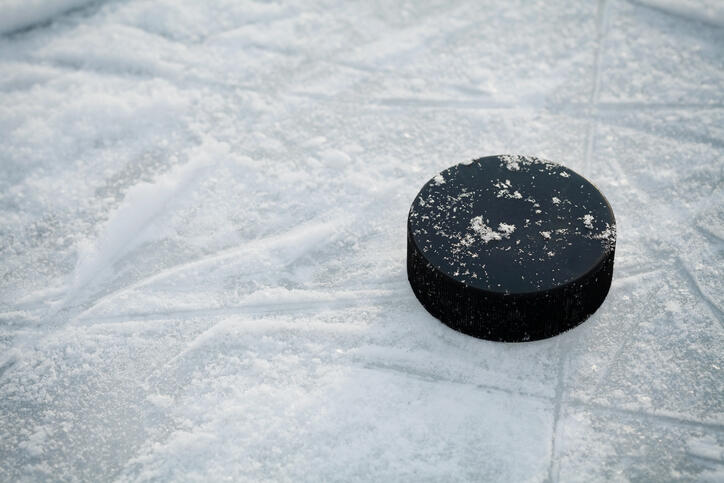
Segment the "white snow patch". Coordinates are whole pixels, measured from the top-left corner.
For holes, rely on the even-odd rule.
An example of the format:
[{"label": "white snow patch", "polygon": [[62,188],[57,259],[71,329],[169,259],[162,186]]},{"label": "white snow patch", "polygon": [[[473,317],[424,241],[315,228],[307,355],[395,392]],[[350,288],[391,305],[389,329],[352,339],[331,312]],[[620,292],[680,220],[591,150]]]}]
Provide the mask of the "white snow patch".
[{"label": "white snow patch", "polygon": [[44,452],[45,443],[49,435],[46,427],[38,427],[26,441],[21,442],[19,446],[27,452],[31,457],[40,457]]},{"label": "white snow patch", "polygon": [[157,407],[165,409],[171,407],[173,404],[173,399],[171,396],[159,394],[151,394],[147,396],[147,400]]},{"label": "white snow patch", "polygon": [[317,147],[323,145],[327,141],[326,137],[322,136],[316,136],[311,138],[303,143],[302,144],[303,147]]},{"label": "white snow patch", "polygon": [[582,217],[584,226],[588,229],[593,229],[593,223],[594,219],[593,215],[589,214],[587,214]]},{"label": "white snow patch", "polygon": [[73,281],[65,299],[73,296],[93,279],[111,266],[120,257],[146,241],[163,236],[162,223],[154,224],[156,217],[165,211],[173,198],[185,192],[189,186],[200,179],[202,171],[216,161],[228,154],[228,145],[209,139],[191,153],[190,161],[159,177],[153,183],[139,183],[128,189],[121,204],[110,216],[96,240],[85,240],[79,243],[78,260],[73,277]]},{"label": "white snow patch", "polygon": [[681,311],[681,306],[677,301],[673,300],[668,300],[664,305],[665,309],[670,312],[675,313],[680,313]]},{"label": "white snow patch", "polygon": [[351,160],[351,158],[348,154],[343,151],[336,149],[328,149],[320,152],[320,158],[329,166],[340,168],[348,166]]},{"label": "white snow patch", "polygon": [[445,183],[445,179],[443,175],[441,174],[437,174],[433,179],[436,185],[441,185]]}]

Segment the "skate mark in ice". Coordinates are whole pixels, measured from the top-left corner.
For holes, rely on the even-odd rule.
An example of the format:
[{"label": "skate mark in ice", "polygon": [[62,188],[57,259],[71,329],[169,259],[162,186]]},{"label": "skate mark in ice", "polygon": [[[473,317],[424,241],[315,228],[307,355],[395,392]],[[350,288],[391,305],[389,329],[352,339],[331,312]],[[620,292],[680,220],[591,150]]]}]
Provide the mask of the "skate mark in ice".
[{"label": "skate mark in ice", "polygon": [[[600,94],[601,82],[601,68],[604,46],[604,41],[608,28],[608,0],[598,0],[596,14],[596,39],[593,68],[593,73],[588,112],[589,116],[586,130],[584,151],[583,170],[585,174],[589,174],[593,154],[596,131],[596,121],[595,112]],[[559,357],[557,375],[554,415],[551,436],[551,446],[548,470],[548,481],[554,482],[559,480],[560,465],[557,456],[557,450],[562,444],[562,433],[559,428],[561,414],[564,408],[566,352],[561,349],[562,342],[559,338],[558,345]]]},{"label": "skate mark in ice", "polygon": [[174,82],[176,80],[160,69],[138,68],[125,68],[114,63],[107,63],[103,65],[64,58],[57,58],[55,55],[32,61],[23,60],[21,63],[33,67],[44,67],[53,69],[57,71],[57,76],[67,73],[81,73],[90,76],[96,76],[111,79],[123,79],[128,80],[129,78],[140,81],[149,81],[158,78],[162,78],[170,82]]},{"label": "skate mark in ice", "polygon": [[77,61],[66,58],[57,58],[49,57],[37,60],[30,60],[20,59],[14,62],[33,67],[41,67],[56,70],[58,75],[69,72],[76,72],[103,77],[123,79],[131,78],[141,80],[150,80],[161,78],[178,87],[180,85],[185,89],[191,87],[202,89],[212,87],[226,91],[232,96],[238,92],[246,92],[263,95],[268,95],[270,92],[246,83],[228,82],[221,81],[210,74],[206,77],[201,73],[191,73],[184,70],[174,71],[169,69],[129,68],[124,69],[116,63],[107,63],[101,64]]},{"label": "skate mark in ice", "polygon": [[695,223],[694,228],[714,246],[720,251],[724,247],[724,239],[717,235],[707,228]]},{"label": "skate mark in ice", "polygon": [[2,361],[0,361],[0,380],[2,380],[7,371],[11,369],[17,363],[19,358],[19,354],[15,351],[11,351],[5,354]]},{"label": "skate mark in ice", "polygon": [[369,100],[368,103],[383,107],[419,108],[424,109],[439,109],[443,108],[450,109],[466,109],[481,110],[510,109],[518,106],[514,103],[491,100],[471,99],[464,100],[452,99],[441,99],[405,97],[397,97],[393,98],[382,98]]},{"label": "skate mark in ice", "polygon": [[583,408],[595,412],[616,414],[629,417],[639,421],[648,420],[665,424],[698,429],[706,429],[714,431],[718,433],[724,433],[724,422],[712,421],[703,421],[691,418],[678,414],[663,414],[659,412],[650,412],[642,410],[629,409],[612,406],[576,398],[570,400],[568,404],[572,407]]},{"label": "skate mark in ice", "polygon": [[701,144],[718,148],[724,148],[724,141],[715,137],[709,136],[696,131],[688,131],[668,132],[656,131],[646,126],[636,122],[627,122],[623,119],[617,116],[611,116],[595,114],[598,123],[599,122],[611,126],[618,129],[624,129],[640,133],[670,142]]},{"label": "skate mark in ice", "polygon": [[386,68],[382,66],[377,67],[365,65],[338,59],[333,58],[329,59],[320,59],[320,62],[327,63],[332,65],[339,66],[353,70],[365,73],[393,73],[396,71],[390,68]]},{"label": "skate mark in ice", "polygon": [[615,275],[612,284],[612,288],[618,288],[622,285],[628,285],[632,283],[639,283],[642,279],[665,270],[664,268],[660,267],[641,266],[641,267],[632,269],[629,271],[624,271],[624,273],[620,275]]},{"label": "skate mark in ice", "polygon": [[9,311],[0,312],[0,327],[7,325],[17,326],[17,324],[29,325],[36,324],[41,322],[41,318],[28,312],[27,310],[13,310]]},{"label": "skate mark in ice", "polygon": [[353,307],[374,305],[382,303],[395,302],[399,304],[400,298],[410,294],[406,290],[387,290],[383,291],[356,291],[331,293],[315,299],[293,301],[295,300],[251,303],[219,307],[205,307],[155,312],[135,312],[95,317],[87,316],[79,320],[88,320],[98,323],[130,322],[137,319],[152,320],[157,319],[203,317],[209,316],[243,314],[250,315],[258,315],[278,313],[313,311],[325,309],[330,310],[335,310]]},{"label": "skate mark in ice", "polygon": [[[149,36],[158,38],[160,40],[165,41],[171,44],[175,44],[184,49],[188,49],[189,45],[194,45],[194,41],[183,41],[161,31],[150,28],[150,26],[142,23],[137,24],[133,23],[123,22],[118,25],[131,29],[132,29]],[[196,42],[200,43],[201,41]]]},{"label": "skate mark in ice", "polygon": [[336,209],[331,210],[310,221],[299,224],[278,235],[252,240],[241,246],[219,251],[188,263],[176,265],[144,278],[104,296],[73,319],[87,318],[96,308],[104,305],[114,298],[130,291],[163,281],[171,277],[177,277],[192,271],[202,271],[208,275],[209,271],[227,267],[232,262],[238,259],[247,261],[269,255],[273,255],[282,267],[294,262],[307,254],[313,249],[321,248],[340,239],[348,229],[355,229],[359,240],[365,232],[360,232],[360,219],[373,208],[385,202],[387,194],[397,189],[404,180],[396,180],[388,183],[375,193],[375,197],[360,207],[355,214],[348,212],[343,213]]},{"label": "skate mark in ice", "polygon": [[702,300],[722,326],[724,327],[724,313],[722,310],[710,296],[703,291],[699,283],[687,265],[682,258],[677,256],[676,258],[678,266],[688,285],[691,293]]},{"label": "skate mark in ice", "polygon": [[558,359],[555,391],[553,403],[554,404],[553,421],[551,432],[550,452],[548,470],[548,481],[558,481],[559,463],[557,456],[557,450],[560,446],[562,441],[562,433],[560,430],[560,420],[561,414],[564,408],[564,401],[566,364],[568,351],[566,351],[562,348],[563,342],[560,338],[557,342],[557,351],[559,355]]},{"label": "skate mark in ice", "polygon": [[704,454],[693,452],[689,450],[684,453],[690,458],[706,463],[711,463],[719,465],[724,465],[724,458],[717,458],[711,455]]},{"label": "skate mark in ice", "polygon": [[709,27],[720,29],[724,28],[724,7],[713,7],[707,13],[706,9],[698,9],[693,6],[686,6],[685,2],[680,2],[656,0],[627,0],[631,4],[641,8],[650,10],[680,20],[704,24]]},{"label": "skate mark in ice", "polygon": [[209,271],[223,266],[235,260],[250,260],[274,253],[277,258],[281,255],[283,265],[291,263],[306,254],[310,247],[318,247],[324,244],[333,242],[346,225],[344,217],[338,216],[327,221],[325,216],[320,220],[302,223],[278,235],[252,240],[241,246],[231,248],[203,256],[196,260],[167,268],[108,294],[97,301],[93,305],[75,317],[80,320],[92,316],[92,312],[117,297],[128,292],[162,281],[171,277],[177,277],[188,271]]},{"label": "skate mark in ice", "polygon": [[381,362],[364,362],[361,367],[368,370],[393,372],[407,377],[411,377],[429,382],[444,383],[469,386],[486,391],[502,393],[523,398],[539,400],[549,402],[549,398],[545,396],[525,391],[518,391],[491,384],[484,384],[452,378],[442,377],[431,372],[415,367],[409,367],[404,365]]},{"label": "skate mark in ice", "polygon": [[648,102],[626,101],[611,101],[607,102],[600,102],[596,105],[599,111],[624,112],[655,111],[659,110],[680,111],[703,110],[718,110],[724,108],[724,104],[720,103],[664,103]]},{"label": "skate mark in ice", "polygon": [[600,94],[601,82],[601,67],[604,48],[604,42],[606,34],[608,30],[608,4],[607,0],[598,0],[596,15],[596,43],[594,55],[592,84],[590,89],[588,116],[589,118],[586,129],[583,168],[584,174],[589,174],[590,166],[593,155],[595,137],[597,128],[595,115]]},{"label": "skate mark in ice", "polygon": [[[724,109],[724,104],[720,103],[663,103],[640,101],[599,101],[596,105],[596,111],[595,115],[599,117],[617,113],[634,113],[644,111],[657,111],[661,110],[674,112],[683,111],[699,110],[703,111]],[[571,102],[552,105],[550,110],[557,111],[567,112],[577,116],[585,115],[590,107],[590,103]]]},{"label": "skate mark in ice", "polygon": [[[621,327],[617,332],[622,334],[624,339],[610,358],[607,364],[595,385],[592,392],[591,399],[594,399],[601,394],[604,385],[610,377],[613,370],[617,367],[624,352],[630,345],[636,341],[635,336],[640,329],[641,314],[647,311],[648,307],[640,306],[638,311],[635,316],[631,317],[634,321],[631,327]],[[664,287],[659,284],[653,294],[645,296],[652,301]]]},{"label": "skate mark in ice", "polygon": [[29,2],[17,1],[13,3],[9,2],[3,6],[3,14],[0,18],[0,37],[5,36],[9,37],[28,33],[34,30],[49,26],[56,20],[62,17],[67,17],[79,13],[92,11],[104,5],[108,0],[58,0],[54,2],[48,2],[44,5],[38,5],[38,2]]},{"label": "skate mark in ice", "polygon": [[[371,295],[364,293],[345,293],[345,294],[303,302],[287,301],[263,304],[251,304],[244,306],[228,308],[223,311],[215,310],[205,311],[201,316],[217,316],[250,315],[254,316],[289,313],[299,314],[306,313],[316,315],[324,311],[338,311],[352,308],[371,307],[379,307],[382,303],[399,304],[400,294],[387,294]],[[210,340],[218,331],[219,327],[228,323],[228,319],[222,319],[209,327],[190,341],[186,343],[183,349],[164,364],[167,367],[202,345],[204,341]],[[361,327],[353,323],[317,323],[318,329],[326,331],[342,329],[347,332],[352,329]],[[285,330],[297,329],[307,332],[311,329],[309,324],[300,324],[293,322],[283,322]],[[260,319],[248,319],[248,323],[258,323]],[[275,323],[270,328],[279,330],[279,323]]]},{"label": "skate mark in ice", "polygon": [[[325,58],[314,60],[316,61],[342,67],[369,74],[386,74],[390,76],[398,77],[401,72],[398,66],[389,66],[382,62],[375,62],[367,63],[363,60],[349,60],[351,54],[362,52],[366,50],[373,52],[380,49],[374,49],[375,45],[384,44],[391,44],[377,37],[362,44],[354,43],[347,45],[335,50]],[[421,41],[424,43],[430,43],[430,38],[434,42],[440,43],[444,45],[453,37],[457,34],[466,33],[473,28],[477,29],[478,25],[474,22],[469,22],[460,27],[456,27],[449,31],[445,32],[437,32],[437,34]],[[460,7],[450,12],[459,17],[467,17],[462,14],[464,7]],[[400,35],[402,33],[398,30],[389,33],[388,36]],[[439,29],[441,24],[435,23],[435,30]]]}]

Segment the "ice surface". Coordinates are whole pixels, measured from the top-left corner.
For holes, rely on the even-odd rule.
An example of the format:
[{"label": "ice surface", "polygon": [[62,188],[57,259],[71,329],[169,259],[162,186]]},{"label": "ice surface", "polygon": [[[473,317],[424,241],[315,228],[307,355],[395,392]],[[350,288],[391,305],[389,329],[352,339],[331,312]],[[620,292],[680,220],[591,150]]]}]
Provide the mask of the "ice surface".
[{"label": "ice surface", "polygon": [[[259,2],[167,0],[122,0],[109,2],[0,0],[0,480],[221,480],[496,480],[500,481],[717,480],[724,478],[724,275],[724,32],[721,2],[698,0],[503,2]],[[410,203],[423,183],[453,163],[498,153],[530,154],[559,162],[591,179],[610,200],[617,218],[616,270],[609,298],[588,322],[554,339],[524,344],[499,344],[468,338],[435,321],[415,300],[405,276],[405,222]]]}]

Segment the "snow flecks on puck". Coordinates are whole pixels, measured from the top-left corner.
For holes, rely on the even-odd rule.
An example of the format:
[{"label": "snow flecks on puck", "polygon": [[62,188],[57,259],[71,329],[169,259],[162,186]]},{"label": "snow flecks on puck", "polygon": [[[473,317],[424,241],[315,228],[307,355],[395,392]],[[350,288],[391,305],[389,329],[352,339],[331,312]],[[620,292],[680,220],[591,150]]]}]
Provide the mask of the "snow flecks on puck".
[{"label": "snow flecks on puck", "polygon": [[510,180],[507,179],[503,181],[498,180],[494,185],[495,187],[499,189],[497,193],[497,198],[521,199],[523,198],[522,194],[517,190],[513,190]]},{"label": "snow flecks on puck", "polygon": [[[497,231],[485,224],[482,216],[478,216],[471,219],[470,224],[470,228],[479,239],[486,243],[493,240],[500,240],[509,237],[511,233],[515,230],[515,225],[504,223],[499,223]],[[470,240],[467,238],[463,238],[467,245]]]},{"label": "snow flecks on puck", "polygon": [[594,219],[593,215],[589,214],[585,214],[582,218],[584,226],[588,229],[591,230],[593,229],[593,223]]},{"label": "snow flecks on puck", "polygon": [[492,240],[499,240],[502,238],[501,234],[494,230],[483,222],[482,216],[478,216],[471,219],[470,224],[471,229],[482,241],[486,243]]},{"label": "snow flecks on puck", "polygon": [[498,226],[498,230],[502,233],[504,233],[508,235],[512,234],[515,230],[515,225],[506,223],[500,223]]},{"label": "snow flecks on puck", "polygon": [[606,223],[606,226],[604,230],[597,234],[593,235],[593,238],[597,239],[602,241],[607,250],[607,251],[612,249],[615,247],[617,234],[616,231],[616,226],[614,223],[613,225]]},{"label": "snow flecks on puck", "polygon": [[511,171],[518,171],[520,168],[520,162],[524,162],[524,158],[520,156],[516,155],[504,155],[500,158],[505,164],[507,169]]},{"label": "snow flecks on puck", "polygon": [[[415,226],[413,233],[419,240],[419,248],[427,256],[439,259],[447,274],[457,274],[464,282],[482,286],[491,283],[488,270],[481,268],[493,257],[510,258],[514,267],[522,272],[532,263],[547,263],[555,255],[560,261],[553,264],[555,268],[547,268],[521,278],[534,289],[549,279],[561,284],[567,280],[565,273],[571,273],[564,265],[574,247],[583,246],[595,253],[606,247],[606,240],[594,238],[580,220],[594,212],[606,213],[605,202],[598,194],[588,202],[585,197],[573,204],[569,199],[562,200],[559,193],[568,192],[570,183],[575,183],[575,191],[580,192],[584,184],[586,190],[596,190],[579,176],[562,178],[557,175],[566,169],[558,164],[536,158],[516,157],[504,161],[497,158],[499,166],[492,160],[465,165],[457,165],[434,177],[420,193],[410,212],[410,220]],[[465,185],[467,169],[480,178],[482,186]],[[518,169],[508,169],[508,162],[518,162]],[[445,180],[444,184],[437,183],[441,176]]]}]

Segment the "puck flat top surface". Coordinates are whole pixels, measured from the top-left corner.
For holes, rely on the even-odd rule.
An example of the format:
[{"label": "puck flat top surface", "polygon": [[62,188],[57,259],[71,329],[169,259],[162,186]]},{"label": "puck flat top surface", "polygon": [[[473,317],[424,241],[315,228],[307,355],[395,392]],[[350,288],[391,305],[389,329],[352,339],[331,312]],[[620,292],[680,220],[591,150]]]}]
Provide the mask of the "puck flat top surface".
[{"label": "puck flat top surface", "polygon": [[576,173],[560,165],[533,157],[502,155],[483,158],[453,166],[431,179],[419,192],[412,205],[408,219],[408,236],[425,259],[434,269],[464,286],[492,293],[511,294],[535,294],[572,283],[589,275],[615,247],[615,222],[613,212],[605,197],[588,181]]}]

